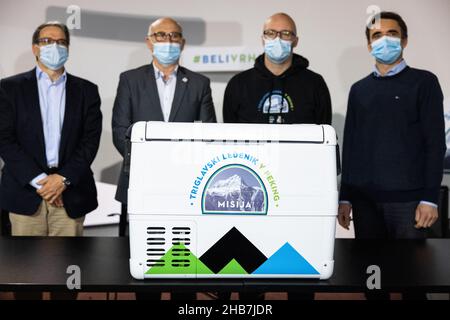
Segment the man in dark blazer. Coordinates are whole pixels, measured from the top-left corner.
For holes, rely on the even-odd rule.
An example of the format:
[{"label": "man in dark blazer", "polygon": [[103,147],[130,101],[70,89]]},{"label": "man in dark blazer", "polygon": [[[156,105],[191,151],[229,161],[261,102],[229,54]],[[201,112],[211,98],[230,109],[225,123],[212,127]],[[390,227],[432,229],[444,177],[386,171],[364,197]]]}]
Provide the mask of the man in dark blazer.
[{"label": "man in dark blazer", "polygon": [[[114,105],[112,121],[113,141],[116,148],[122,156],[126,157],[126,138],[127,132],[131,125],[139,121],[192,122],[196,121],[209,122],[216,122],[216,117],[210,89],[210,80],[204,76],[179,66],[179,59],[185,43],[182,33],[182,28],[177,22],[170,18],[161,18],[150,25],[146,43],[152,54],[154,60],[151,64],[127,71],[121,74]],[[129,176],[122,168],[115,198],[126,207]],[[123,224],[127,222],[124,214],[121,220]]]},{"label": "man in dark blazer", "polygon": [[5,161],[0,189],[0,201],[3,209],[9,211],[13,235],[22,236],[81,236],[82,232],[84,216],[97,207],[97,194],[93,174],[90,168],[98,150],[102,126],[101,104],[97,86],[90,82],[66,73],[64,65],[67,59],[70,38],[67,26],[54,22],[40,25],[34,33],[32,49],[38,65],[33,70],[4,79],[0,81],[1,94],[0,111],[0,157]]},{"label": "man in dark blazer", "polygon": [[[146,42],[154,58],[151,64],[121,73],[114,106],[112,119],[113,143],[121,155],[125,157],[126,132],[133,123],[141,121],[192,122],[196,121],[209,122],[216,122],[215,112],[211,94],[210,81],[207,77],[189,70],[179,65],[179,57],[185,43],[180,25],[175,21],[169,18],[161,18],[150,26]],[[117,188],[116,199],[122,203],[127,204],[128,175],[122,170]]]}]

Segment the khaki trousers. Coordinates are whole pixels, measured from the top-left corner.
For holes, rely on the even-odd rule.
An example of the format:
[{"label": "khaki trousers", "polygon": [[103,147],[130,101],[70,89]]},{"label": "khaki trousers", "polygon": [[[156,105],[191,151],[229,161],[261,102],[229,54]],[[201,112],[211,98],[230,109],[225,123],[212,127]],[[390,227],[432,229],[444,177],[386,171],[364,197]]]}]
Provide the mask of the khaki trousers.
[{"label": "khaki trousers", "polygon": [[64,207],[60,208],[51,205],[47,202],[43,200],[36,213],[30,216],[12,213],[9,214],[13,236],[82,236],[83,232],[83,227],[84,217],[73,219],[68,216]]}]

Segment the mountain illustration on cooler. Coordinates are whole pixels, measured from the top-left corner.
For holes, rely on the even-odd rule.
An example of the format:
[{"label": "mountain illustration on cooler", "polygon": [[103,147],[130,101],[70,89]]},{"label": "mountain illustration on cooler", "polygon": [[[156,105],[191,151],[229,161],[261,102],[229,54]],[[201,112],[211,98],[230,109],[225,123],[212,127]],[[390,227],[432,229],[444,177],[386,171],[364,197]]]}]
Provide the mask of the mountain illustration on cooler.
[{"label": "mountain illustration on cooler", "polygon": [[225,234],[205,252],[198,259],[211,270],[215,273],[229,274],[231,269],[233,274],[251,273],[264,263],[268,259],[251,241],[240,232],[237,228],[233,227]]},{"label": "mountain illustration on cooler", "polygon": [[222,168],[212,176],[205,188],[204,193],[204,213],[234,212],[257,213],[266,213],[267,199],[265,187],[257,175],[251,170],[243,166],[237,165],[233,165]]},{"label": "mountain illustration on cooler", "polygon": [[245,275],[249,274],[262,275],[289,274],[300,274],[319,275],[319,272],[290,243],[286,242],[268,257],[262,252],[246,237],[235,227],[233,227],[219,239],[207,250],[199,257],[186,246],[182,244],[176,244],[171,247],[169,251],[162,256],[155,265],[150,267],[145,274],[152,275],[188,274],[207,275],[219,274],[224,275]]}]

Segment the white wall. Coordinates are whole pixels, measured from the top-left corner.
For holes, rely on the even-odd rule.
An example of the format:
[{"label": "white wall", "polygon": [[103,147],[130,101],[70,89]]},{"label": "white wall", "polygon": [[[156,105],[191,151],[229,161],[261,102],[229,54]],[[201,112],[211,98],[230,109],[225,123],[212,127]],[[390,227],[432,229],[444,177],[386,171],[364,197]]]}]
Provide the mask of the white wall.
[{"label": "white wall", "polygon": [[[261,46],[260,36],[264,19],[273,13],[281,11],[289,13],[298,24],[300,44],[296,51],[309,59],[313,70],[323,75],[328,84],[332,98],[334,113],[333,122],[341,138],[341,134],[346,108],[347,95],[351,84],[369,73],[374,63],[367,51],[364,28],[367,17],[366,8],[374,3],[384,10],[396,11],[404,17],[410,30],[409,43],[405,56],[409,65],[433,71],[439,78],[446,97],[450,96],[450,33],[450,0],[347,0],[343,1],[327,0],[287,0],[281,1],[247,0],[207,1],[203,0],[177,1],[132,0],[125,1],[51,0],[0,0],[0,78],[31,69],[34,65],[34,59],[31,53],[31,36],[36,26],[47,20],[47,7],[54,6],[64,8],[74,3],[84,10],[131,17],[162,16],[168,15],[177,18],[191,18],[205,21],[206,27],[204,46],[231,45]],[[104,126],[100,150],[94,164],[95,179],[108,182],[110,174],[104,171],[121,161],[112,144],[111,129],[111,111],[120,72],[148,63],[150,56],[143,42],[110,40],[73,36],[67,68],[69,72],[88,79],[98,84],[103,102]],[[213,97],[218,117],[221,121],[223,93],[226,83],[232,74],[215,74],[207,74],[212,80]],[[99,25],[99,33],[107,32],[105,25]],[[139,31],[144,41],[146,29]],[[83,11],[81,15],[81,27],[83,30]],[[122,25],[121,30],[127,30],[127,25]],[[196,35],[186,35],[188,39]]]}]

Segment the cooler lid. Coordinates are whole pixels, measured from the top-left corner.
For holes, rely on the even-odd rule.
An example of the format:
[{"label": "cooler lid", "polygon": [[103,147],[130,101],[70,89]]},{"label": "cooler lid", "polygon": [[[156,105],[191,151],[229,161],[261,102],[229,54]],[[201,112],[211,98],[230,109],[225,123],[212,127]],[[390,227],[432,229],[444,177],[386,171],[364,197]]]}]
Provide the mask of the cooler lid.
[{"label": "cooler lid", "polygon": [[168,141],[173,140],[178,141],[182,140],[211,142],[215,141],[222,142],[231,141],[248,142],[262,142],[301,143],[336,144],[336,135],[334,130],[331,126],[325,125],[299,124],[276,125],[272,124],[247,124],[201,123],[202,122],[189,123],[163,122],[152,121],[148,122],[139,122],[134,124],[132,132],[132,142],[155,141]]}]

